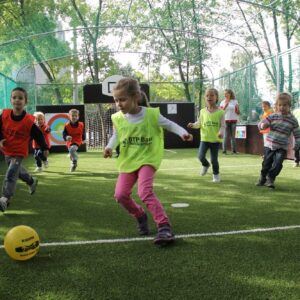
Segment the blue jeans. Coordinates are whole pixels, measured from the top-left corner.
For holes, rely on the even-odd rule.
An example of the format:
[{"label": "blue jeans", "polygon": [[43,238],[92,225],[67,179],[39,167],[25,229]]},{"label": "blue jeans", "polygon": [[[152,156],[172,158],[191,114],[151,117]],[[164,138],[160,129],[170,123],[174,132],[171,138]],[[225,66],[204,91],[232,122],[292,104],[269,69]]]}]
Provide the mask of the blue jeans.
[{"label": "blue jeans", "polygon": [[224,135],[223,144],[223,151],[226,151],[228,136],[229,138],[228,134],[230,135],[231,143],[231,150],[234,152],[236,152],[236,141],[235,137],[236,127],[236,123],[226,122],[226,126]]},{"label": "blue jeans", "polygon": [[3,179],[2,194],[3,196],[9,199],[14,195],[17,181],[18,177],[19,178],[30,186],[33,182],[33,179],[29,173],[27,171],[22,165],[22,163],[23,157],[19,157],[5,156],[5,160],[8,166],[8,168],[6,172],[4,180]]},{"label": "blue jeans", "polygon": [[219,174],[218,152],[219,148],[219,143],[217,142],[218,143],[205,142],[201,141],[200,144],[199,148],[198,157],[200,161],[202,164],[202,166],[207,167],[209,166],[209,163],[207,159],[206,158],[206,153],[209,148],[210,150],[210,157],[213,170],[213,174],[215,175]]},{"label": "blue jeans", "polygon": [[47,159],[44,155],[42,150],[37,148],[38,149],[34,149],[34,156],[36,163],[37,167],[42,167],[42,161],[47,161]]},{"label": "blue jeans", "polygon": [[285,159],[287,151],[283,149],[279,149],[273,150],[267,147],[264,147],[264,159],[262,163],[261,177],[264,178],[267,176],[274,180],[279,174],[283,166],[283,160]]}]

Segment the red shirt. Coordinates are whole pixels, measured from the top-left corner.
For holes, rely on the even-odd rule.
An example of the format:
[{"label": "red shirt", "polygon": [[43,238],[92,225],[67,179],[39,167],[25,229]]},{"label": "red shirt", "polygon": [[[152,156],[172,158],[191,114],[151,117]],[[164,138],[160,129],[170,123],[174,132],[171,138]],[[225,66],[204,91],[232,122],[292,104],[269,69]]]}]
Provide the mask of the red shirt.
[{"label": "red shirt", "polygon": [[72,127],[69,121],[65,126],[66,132],[67,130],[68,135],[72,137],[72,139],[71,141],[67,141],[66,144],[68,148],[73,144],[77,144],[79,147],[82,143],[82,137],[84,130],[84,126],[83,122],[78,122],[78,126],[76,127]]},{"label": "red shirt", "polygon": [[34,123],[35,117],[27,113],[26,113],[23,119],[19,121],[14,121],[11,117],[12,109],[4,109],[2,113],[2,134],[4,139],[6,140],[2,149],[3,153],[8,156],[15,156],[26,157],[28,154],[28,149],[30,138],[31,129]]},{"label": "red shirt", "polygon": [[[48,125],[44,124],[43,125],[39,127],[38,125],[39,128],[42,132],[45,139],[46,143],[48,147],[49,150],[51,146],[50,137],[50,129]],[[32,144],[33,149],[41,148],[39,144],[34,140],[33,139]]]}]

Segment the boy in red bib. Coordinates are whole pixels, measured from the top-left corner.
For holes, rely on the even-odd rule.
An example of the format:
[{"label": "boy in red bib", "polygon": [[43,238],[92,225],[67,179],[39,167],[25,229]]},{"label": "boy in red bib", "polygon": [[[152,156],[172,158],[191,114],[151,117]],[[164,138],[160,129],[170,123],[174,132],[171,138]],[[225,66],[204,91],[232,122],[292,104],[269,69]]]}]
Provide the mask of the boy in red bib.
[{"label": "boy in red bib", "polygon": [[63,133],[63,137],[66,142],[66,145],[69,151],[70,158],[71,162],[71,166],[70,171],[73,172],[75,171],[77,167],[78,155],[77,151],[80,145],[84,143],[85,143],[85,135],[84,124],[83,122],[79,122],[79,111],[76,109],[71,109],[69,112],[69,117],[70,121],[65,125]]},{"label": "boy in red bib", "polygon": [[[51,146],[50,139],[50,134],[51,130],[49,126],[46,124],[45,115],[41,112],[36,112],[34,113],[35,121],[36,125],[37,125],[43,134],[45,140],[48,147],[49,150]],[[48,169],[48,161],[47,157],[44,156],[40,146],[34,139],[32,142],[32,146],[34,150],[34,156],[36,163],[36,167],[35,171],[38,172],[42,172],[42,163],[46,169],[47,167]]]},{"label": "boy in red bib", "polygon": [[22,160],[28,156],[28,146],[31,138],[35,139],[40,146],[46,157],[48,154],[48,148],[43,135],[39,128],[35,125],[33,116],[27,113],[24,109],[27,103],[28,99],[26,90],[20,87],[18,87],[12,90],[11,99],[10,99],[13,109],[4,109],[0,117],[0,149],[5,156],[5,160],[8,166],[3,183],[2,190],[2,196],[0,199],[0,210],[4,212],[10,203],[11,198],[14,194],[17,180],[19,178],[29,186],[29,191],[31,195],[35,192],[38,180],[32,177],[22,165]]}]

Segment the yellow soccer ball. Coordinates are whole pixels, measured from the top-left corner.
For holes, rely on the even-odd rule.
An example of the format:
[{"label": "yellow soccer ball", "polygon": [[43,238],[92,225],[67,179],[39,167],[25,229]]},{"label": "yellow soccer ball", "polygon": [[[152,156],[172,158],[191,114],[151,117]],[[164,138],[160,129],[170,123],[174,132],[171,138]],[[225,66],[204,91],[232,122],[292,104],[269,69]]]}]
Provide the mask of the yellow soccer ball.
[{"label": "yellow soccer ball", "polygon": [[22,225],[14,227],[8,231],[4,239],[4,246],[5,250],[10,257],[15,260],[21,260],[21,261],[30,259],[38,253],[39,249],[40,240],[38,235],[35,230],[28,226]]}]

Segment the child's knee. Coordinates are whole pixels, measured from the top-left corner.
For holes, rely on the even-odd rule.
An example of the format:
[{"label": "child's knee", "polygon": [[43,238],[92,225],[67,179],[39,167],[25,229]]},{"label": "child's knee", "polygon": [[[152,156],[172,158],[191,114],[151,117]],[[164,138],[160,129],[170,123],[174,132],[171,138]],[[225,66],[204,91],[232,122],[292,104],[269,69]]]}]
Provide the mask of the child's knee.
[{"label": "child's knee", "polygon": [[138,195],[139,197],[143,202],[149,198],[153,196],[154,192],[153,194],[153,189],[149,187],[147,188],[142,188],[138,189]]},{"label": "child's knee", "polygon": [[117,202],[123,202],[129,199],[130,198],[130,194],[127,194],[129,193],[123,190],[118,190],[120,191],[115,191],[114,198],[115,198]]}]

